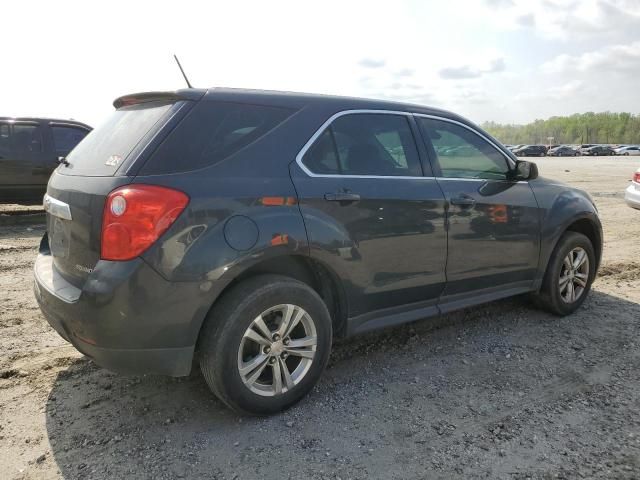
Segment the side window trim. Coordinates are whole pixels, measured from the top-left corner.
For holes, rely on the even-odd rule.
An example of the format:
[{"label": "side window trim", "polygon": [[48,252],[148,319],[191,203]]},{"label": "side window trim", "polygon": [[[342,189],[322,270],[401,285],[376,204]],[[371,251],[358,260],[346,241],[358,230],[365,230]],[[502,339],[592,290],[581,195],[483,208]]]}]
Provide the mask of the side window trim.
[{"label": "side window trim", "polygon": [[[461,122],[441,116],[425,114],[415,113],[412,116],[420,118],[428,118],[453,124],[463,127],[487,142],[503,157],[504,157],[510,169],[515,169],[516,165],[515,161],[509,156],[493,141],[475,129]],[[476,181],[487,181],[487,179],[475,179],[460,177],[443,177],[436,157],[434,157],[435,151],[431,142],[425,135],[421,127],[419,128],[423,141],[426,145],[426,146],[434,175],[440,180],[453,180]]]},{"label": "side window trim", "polygon": [[[353,110],[344,110],[336,113],[323,123],[305,144],[297,155],[295,161],[305,174],[310,177],[319,178],[361,178],[370,179],[374,178],[387,179],[433,179],[436,177],[418,176],[371,175],[333,174],[318,174],[313,172],[306,167],[303,162],[303,158],[306,153],[316,141],[328,128],[331,133],[333,143],[336,149],[335,141],[332,130],[330,127],[334,120],[343,116],[357,114],[386,114],[406,117],[411,129],[411,119],[412,113],[403,111],[364,109],[355,109]],[[420,157],[420,146],[412,129],[411,131],[417,152]],[[421,168],[424,172],[424,167],[421,163]]]},{"label": "side window trim", "polygon": [[84,131],[89,132],[92,130],[90,127],[79,124],[62,122],[56,121],[52,121],[47,124],[51,127],[58,127],[73,128]]}]

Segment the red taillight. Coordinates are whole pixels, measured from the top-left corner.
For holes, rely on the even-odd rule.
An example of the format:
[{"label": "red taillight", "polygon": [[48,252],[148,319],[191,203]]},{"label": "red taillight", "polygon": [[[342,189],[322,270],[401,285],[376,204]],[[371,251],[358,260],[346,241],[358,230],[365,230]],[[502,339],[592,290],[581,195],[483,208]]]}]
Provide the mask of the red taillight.
[{"label": "red taillight", "polygon": [[633,177],[633,181],[640,184],[640,171],[636,171]]},{"label": "red taillight", "polygon": [[164,187],[149,185],[138,185],[134,184],[116,189],[109,194],[106,201],[103,216],[101,244],[101,258],[105,260],[129,260],[138,256],[153,244],[170,226],[185,208],[189,201],[188,196],[182,192]]}]

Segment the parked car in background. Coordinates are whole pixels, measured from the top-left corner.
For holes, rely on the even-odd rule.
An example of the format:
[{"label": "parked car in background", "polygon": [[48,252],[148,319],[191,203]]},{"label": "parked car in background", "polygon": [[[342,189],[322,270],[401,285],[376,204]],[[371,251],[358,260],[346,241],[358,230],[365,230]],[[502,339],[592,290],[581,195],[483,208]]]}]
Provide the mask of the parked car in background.
[{"label": "parked car in background", "polygon": [[520,157],[533,156],[541,157],[547,155],[547,150],[546,146],[542,145],[527,145],[513,150],[513,153]]},{"label": "parked car in background", "polygon": [[568,146],[557,146],[559,147],[551,148],[547,153],[547,155],[552,156],[577,156],[581,154],[574,149]]},{"label": "parked car in background", "polygon": [[516,145],[513,145],[507,148],[511,151],[513,151],[521,148],[525,146],[524,144],[520,144]]},{"label": "parked car in background", "polygon": [[620,155],[625,156],[633,155],[635,156],[640,155],[640,147],[638,146],[623,146],[616,149],[615,150],[616,155]]},{"label": "parked car in background", "polygon": [[120,372],[188,375],[196,357],[209,387],[225,404],[241,412],[259,414],[275,413],[297,402],[312,389],[325,369],[334,339],[415,320],[514,295],[531,293],[540,305],[558,315],[571,314],[585,301],[597,271],[602,249],[602,228],[592,199],[581,190],[538,177],[536,164],[518,159],[480,128],[458,115],[437,109],[373,100],[250,90],[214,88],[130,95],[116,100],[112,119],[89,135],[51,176],[45,200],[48,230],[42,240],[34,269],[36,298],[49,323],[66,339],[100,365]]},{"label": "parked car in background", "polygon": [[609,156],[616,155],[616,153],[611,147],[602,145],[597,145],[586,148],[581,148],[580,153],[581,155],[590,156]]},{"label": "parked car in background", "polygon": [[59,163],[59,158],[67,155],[92,129],[87,125],[76,121],[36,118],[16,118],[0,117],[0,202],[7,203],[35,202],[41,203],[50,175]]},{"label": "parked car in background", "polygon": [[631,184],[629,186],[625,191],[624,197],[626,202],[629,206],[633,208],[640,209],[640,167],[633,175]]}]

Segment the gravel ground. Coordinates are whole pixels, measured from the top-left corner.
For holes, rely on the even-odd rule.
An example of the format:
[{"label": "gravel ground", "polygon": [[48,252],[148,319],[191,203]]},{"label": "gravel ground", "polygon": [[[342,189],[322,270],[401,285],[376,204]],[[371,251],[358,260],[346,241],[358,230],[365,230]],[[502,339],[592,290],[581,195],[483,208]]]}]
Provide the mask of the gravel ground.
[{"label": "gravel ground", "polygon": [[606,242],[602,270],[582,310],[562,320],[534,309],[523,299],[512,299],[344,341],[335,346],[329,367],[313,394],[285,413],[268,418],[242,418],[226,409],[210,394],[200,374],[181,379],[118,376],[101,369],[66,344],[42,319],[32,294],[32,264],[43,226],[0,227],[0,478],[238,478],[389,479],[438,478],[640,478],[640,268],[640,213],[625,206],[621,195],[640,159],[604,158],[543,159],[539,161],[541,174],[584,188],[593,195],[603,218]]}]

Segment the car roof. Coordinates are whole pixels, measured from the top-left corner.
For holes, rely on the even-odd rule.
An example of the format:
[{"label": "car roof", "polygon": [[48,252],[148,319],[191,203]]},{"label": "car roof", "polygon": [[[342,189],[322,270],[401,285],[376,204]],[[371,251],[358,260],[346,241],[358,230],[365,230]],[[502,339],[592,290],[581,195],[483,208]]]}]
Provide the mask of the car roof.
[{"label": "car roof", "polygon": [[296,92],[222,87],[215,87],[207,89],[190,88],[167,92],[147,92],[137,93],[120,97],[113,102],[116,108],[134,103],[149,101],[186,99],[187,100],[196,100],[200,98],[204,100],[252,103],[295,108],[303,108],[307,106],[322,105],[332,106],[336,111],[345,110],[383,110],[400,111],[432,115],[469,122],[470,121],[452,112],[437,108],[407,102],[344,96]]},{"label": "car roof", "polygon": [[216,87],[208,90],[207,96],[216,97],[225,97],[250,100],[261,100],[271,103],[290,103],[305,104],[330,103],[342,106],[347,109],[366,109],[399,110],[421,113],[431,113],[451,115],[455,115],[454,113],[441,109],[413,103],[390,100],[374,99],[357,97],[285,91],[245,89],[237,88]]},{"label": "car roof", "polygon": [[62,119],[43,117],[0,117],[0,122],[37,122],[66,124],[75,126],[79,126],[90,130],[93,128],[87,124],[75,120],[67,119]]}]

